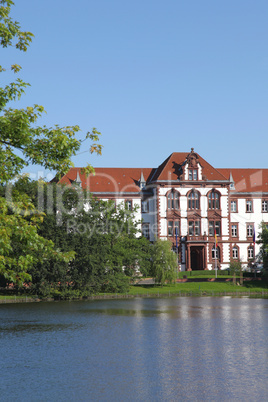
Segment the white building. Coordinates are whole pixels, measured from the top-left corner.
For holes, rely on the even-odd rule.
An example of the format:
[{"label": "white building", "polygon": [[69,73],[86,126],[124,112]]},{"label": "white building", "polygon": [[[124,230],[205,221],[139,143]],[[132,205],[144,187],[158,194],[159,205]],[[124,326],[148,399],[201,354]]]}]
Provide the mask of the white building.
[{"label": "white building", "polygon": [[180,268],[184,270],[212,269],[216,265],[222,269],[227,268],[231,259],[240,259],[245,266],[256,257],[259,251],[259,247],[253,239],[259,235],[261,221],[268,225],[268,169],[217,169],[213,167],[192,149],[190,153],[173,153],[157,168],[95,168],[95,175],[86,176],[81,173],[81,168],[72,168],[59,182],[69,184],[78,183],[97,197],[104,200],[113,199],[117,204],[124,202],[129,209],[139,207],[135,217],[142,222],[142,232],[151,242],[157,238],[168,239],[172,242],[174,248],[178,247]]}]

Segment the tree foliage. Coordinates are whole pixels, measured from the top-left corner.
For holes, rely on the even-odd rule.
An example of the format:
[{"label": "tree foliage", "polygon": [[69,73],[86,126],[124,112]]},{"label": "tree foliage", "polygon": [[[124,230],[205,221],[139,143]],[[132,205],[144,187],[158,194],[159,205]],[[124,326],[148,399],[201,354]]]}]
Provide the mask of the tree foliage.
[{"label": "tree foliage", "polygon": [[229,267],[230,271],[230,274],[233,275],[239,275],[241,273],[242,267],[241,261],[239,259],[237,260],[231,260]]},{"label": "tree foliage", "polygon": [[261,255],[263,260],[264,266],[268,268],[268,230],[266,224],[262,223],[261,227],[261,231],[258,237],[258,243],[259,243],[261,247],[260,248]]},{"label": "tree foliage", "polygon": [[262,223],[261,227],[261,231],[258,237],[258,242],[260,245],[260,254],[263,261],[263,268],[262,274],[265,279],[268,280],[268,230],[266,224]]},{"label": "tree foliage", "polygon": [[[76,134],[80,130],[78,125],[62,127],[55,125],[54,127],[38,126],[36,121],[44,112],[44,107],[36,104],[22,109],[8,107],[11,101],[18,101],[29,84],[18,78],[16,80],[0,88],[0,186],[5,185],[19,174],[21,170],[30,164],[40,164],[46,168],[56,170],[58,174],[66,173],[72,165],[71,157],[77,154],[83,141],[76,138]],[[44,239],[38,233],[38,228],[44,217],[35,211],[30,200],[21,194],[13,198],[12,204],[3,197],[0,200],[0,273],[9,281],[21,283],[29,277],[28,273],[35,264],[41,259],[45,260],[50,256],[59,261],[71,258],[69,253],[62,254],[54,248],[52,242]],[[12,19],[10,15],[13,1],[9,0],[0,0],[0,43],[3,48],[13,46],[17,49],[25,52],[33,39],[33,34],[22,30],[20,24]],[[98,142],[100,133],[95,128],[84,137],[92,142],[89,151],[100,154],[102,147]],[[8,68],[15,73],[19,73],[21,66],[14,64],[10,66],[0,66],[0,71],[3,75]],[[93,171],[92,166],[88,165],[85,169],[86,174]],[[21,214],[21,210],[31,212]]]},{"label": "tree foliage", "polygon": [[158,239],[155,243],[152,252],[152,274],[155,280],[155,283],[160,283],[162,287],[166,281],[167,282],[170,283],[176,279],[177,265],[177,258],[175,254],[171,249],[171,243],[165,239],[165,241]]},{"label": "tree foliage", "polygon": [[[7,107],[9,102],[18,100],[24,92],[26,87],[30,85],[19,78],[14,82],[10,83],[4,87],[0,89],[0,175],[2,183],[14,178],[24,167],[30,164],[39,164],[48,169],[56,170],[60,174],[66,174],[72,165],[71,157],[77,154],[80,148],[82,141],[89,139],[92,143],[89,150],[92,153],[101,154],[102,146],[98,143],[100,133],[94,128],[87,133],[84,140],[77,140],[76,135],[80,129],[78,125],[62,127],[56,125],[53,127],[37,126],[37,120],[44,112],[44,107],[36,104],[23,109],[15,109]],[[14,3],[10,0],[0,0],[0,42],[3,47],[14,46],[19,50],[26,52],[28,47],[32,40],[33,34],[26,31],[22,31],[19,23],[10,17],[11,7]],[[16,73],[20,72],[21,67],[17,65],[13,65],[9,68]],[[88,165],[85,169],[86,173],[93,171],[92,165]],[[3,73],[6,69],[0,65],[0,71]]]},{"label": "tree foliage", "polygon": [[[72,291],[77,291],[89,293],[94,293],[102,291],[117,292],[124,292],[128,290],[130,282],[138,275],[147,274],[150,266],[151,244],[147,239],[139,236],[138,222],[134,219],[135,211],[127,211],[122,204],[115,208],[114,202],[98,200],[77,187],[72,188],[55,184],[32,182],[22,179],[25,183],[17,182],[16,187],[23,186],[36,205],[38,204],[38,189],[42,186],[41,192],[44,199],[44,210],[50,209],[50,213],[47,213],[39,229],[39,234],[53,242],[57,248],[64,252],[72,250],[75,254],[75,258],[67,264],[63,261],[54,262],[49,259],[38,262],[30,271],[32,278],[32,292],[40,294],[46,294],[57,289],[61,292]],[[58,210],[59,191],[61,191],[62,209]],[[87,208],[81,207],[86,204]]]}]

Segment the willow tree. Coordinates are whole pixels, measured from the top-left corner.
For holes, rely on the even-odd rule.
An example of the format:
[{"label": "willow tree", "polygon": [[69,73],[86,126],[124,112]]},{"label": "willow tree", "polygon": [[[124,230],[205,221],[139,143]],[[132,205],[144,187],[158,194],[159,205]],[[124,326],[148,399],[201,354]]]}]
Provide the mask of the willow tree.
[{"label": "willow tree", "polygon": [[[18,101],[29,84],[18,77],[15,81],[0,87],[0,185],[4,186],[18,175],[22,169],[30,165],[41,165],[45,168],[54,170],[60,175],[65,174],[72,165],[71,158],[79,151],[82,141],[75,138],[80,129],[78,125],[61,127],[57,125],[52,127],[38,126],[38,120],[44,112],[44,107],[37,104],[24,108],[10,108],[10,102]],[[28,271],[40,258],[53,258],[67,261],[74,255],[71,253],[62,253],[56,250],[52,242],[40,237],[37,232],[38,226],[44,216],[36,212],[29,198],[23,194],[19,194],[11,201],[4,197],[0,197],[0,272],[8,281],[19,283],[30,279]],[[14,47],[19,51],[26,52],[34,36],[31,32],[21,30],[21,25],[10,17],[11,9],[14,4],[13,0],[0,0],[0,44],[2,48]],[[93,153],[101,154],[101,146],[98,141],[100,133],[94,128],[84,136],[90,141],[89,151]],[[0,66],[0,73],[4,75],[6,71],[10,70],[19,75],[22,66],[14,64],[9,66]],[[86,174],[95,170],[89,164],[85,169]]]},{"label": "willow tree", "polygon": [[171,245],[170,241],[166,240],[162,240],[158,239],[153,245],[152,254],[152,261],[151,259],[152,267],[152,273],[155,283],[160,283],[162,287],[166,282],[170,283],[175,281],[177,272],[177,257],[175,253],[171,249]]}]

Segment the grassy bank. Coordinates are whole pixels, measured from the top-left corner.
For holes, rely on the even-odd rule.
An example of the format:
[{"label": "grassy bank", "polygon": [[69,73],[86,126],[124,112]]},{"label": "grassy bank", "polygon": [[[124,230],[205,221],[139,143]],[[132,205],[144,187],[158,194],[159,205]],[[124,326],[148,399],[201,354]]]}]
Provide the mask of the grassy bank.
[{"label": "grassy bank", "polygon": [[[247,296],[254,295],[262,297],[268,297],[268,282],[255,280],[257,281],[244,282],[243,286],[229,282],[192,282],[178,283],[170,285],[164,285],[163,287],[155,285],[139,285],[131,286],[128,292],[123,294],[117,293],[102,293],[94,295],[84,295],[83,299],[106,298],[137,297],[144,297],[189,296],[222,296],[226,295],[235,296]],[[6,303],[27,302],[40,301],[39,297],[25,294],[9,295],[8,293],[0,295],[0,304]],[[62,299],[82,299],[82,297],[78,297],[74,295],[70,294],[69,297],[58,295],[57,300]],[[43,300],[53,300],[53,298],[43,298]]]},{"label": "grassy bank", "polygon": [[130,288],[129,294],[134,295],[142,295],[181,294],[206,294],[210,295],[225,294],[242,294],[246,293],[251,294],[255,293],[266,294],[268,295],[268,287],[267,282],[257,281],[252,281],[243,284],[243,286],[239,285],[234,285],[233,283],[209,282],[192,282],[178,283],[173,285],[157,286],[151,285],[143,286],[137,285]]},{"label": "grassy bank", "polygon": [[[195,271],[190,271],[178,272],[178,278],[181,279],[186,276],[186,277],[190,279],[199,278],[215,278],[216,276],[215,270],[199,270]],[[220,278],[231,278],[232,274],[227,270],[217,270],[217,277]],[[261,273],[255,273],[257,274],[247,272],[243,272],[243,276],[244,278],[248,277],[252,278],[261,277]],[[240,276],[239,274],[235,276]]]},{"label": "grassy bank", "polygon": [[13,295],[3,294],[5,295],[0,295],[0,304],[9,303],[16,303],[33,302],[39,300],[37,296],[25,295],[17,294],[19,295]]}]

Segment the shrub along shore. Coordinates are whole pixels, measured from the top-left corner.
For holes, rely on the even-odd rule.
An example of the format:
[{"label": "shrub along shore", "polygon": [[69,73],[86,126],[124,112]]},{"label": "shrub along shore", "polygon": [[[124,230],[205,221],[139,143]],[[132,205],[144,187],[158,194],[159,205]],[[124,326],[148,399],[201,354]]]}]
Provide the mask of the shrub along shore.
[{"label": "shrub along shore", "polygon": [[243,282],[241,286],[238,278],[234,284],[232,281],[224,282],[216,280],[212,282],[205,281],[203,282],[197,281],[199,282],[182,282],[171,284],[166,284],[162,286],[150,284],[138,284],[131,286],[128,292],[124,293],[103,293],[91,294],[87,292],[73,292],[71,288],[63,293],[57,292],[51,297],[47,298],[36,295],[27,294],[27,292],[21,293],[17,293],[13,290],[2,289],[0,293],[0,303],[32,302],[43,301],[64,300],[101,299],[105,299],[141,297],[153,297],[206,296],[227,296],[240,297],[244,296],[261,297],[268,297],[268,282],[258,278]]}]

